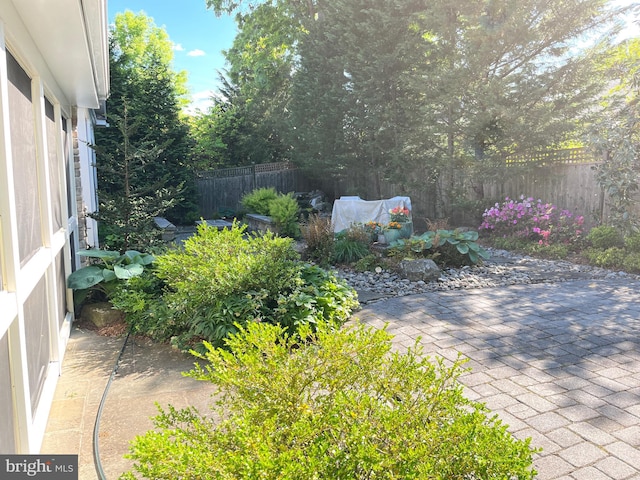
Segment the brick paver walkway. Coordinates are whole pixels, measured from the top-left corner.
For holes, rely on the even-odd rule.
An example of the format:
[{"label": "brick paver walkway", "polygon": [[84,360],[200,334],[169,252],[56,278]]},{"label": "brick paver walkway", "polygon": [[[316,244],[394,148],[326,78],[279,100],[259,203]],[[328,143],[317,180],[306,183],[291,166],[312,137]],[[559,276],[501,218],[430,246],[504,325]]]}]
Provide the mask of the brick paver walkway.
[{"label": "brick paver walkway", "polygon": [[517,438],[532,437],[532,445],[544,448],[533,460],[540,480],[597,480],[601,479],[640,480],[640,283],[620,280],[593,280],[431,293],[391,299],[368,305],[354,316],[376,328],[388,323],[388,331],[395,335],[394,343],[399,349],[412,345],[419,335],[426,354],[438,354],[453,361],[460,352],[470,360],[467,366],[473,370],[461,378],[467,397],[483,402],[506,423]]}]

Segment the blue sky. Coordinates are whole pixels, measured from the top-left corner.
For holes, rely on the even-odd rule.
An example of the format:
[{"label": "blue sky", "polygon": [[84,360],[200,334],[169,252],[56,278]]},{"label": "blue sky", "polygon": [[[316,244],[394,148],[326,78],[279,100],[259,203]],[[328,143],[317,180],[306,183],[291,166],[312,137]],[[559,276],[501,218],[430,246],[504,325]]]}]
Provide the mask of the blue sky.
[{"label": "blue sky", "polygon": [[128,9],[136,13],[144,11],[146,15],[152,18],[157,27],[164,27],[174,45],[174,69],[188,71],[188,84],[193,102],[191,109],[199,108],[205,110],[209,103],[213,92],[217,90],[218,83],[216,71],[225,68],[224,58],[221,52],[231,47],[236,31],[235,22],[228,16],[216,17],[212,11],[206,9],[205,0],[108,0],[109,20],[112,24],[115,15]]}]

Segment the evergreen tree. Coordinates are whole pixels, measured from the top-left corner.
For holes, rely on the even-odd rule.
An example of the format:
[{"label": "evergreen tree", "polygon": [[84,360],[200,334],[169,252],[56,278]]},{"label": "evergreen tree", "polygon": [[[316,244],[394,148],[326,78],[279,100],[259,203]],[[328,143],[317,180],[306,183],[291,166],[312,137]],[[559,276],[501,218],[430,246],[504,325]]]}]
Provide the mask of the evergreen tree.
[{"label": "evergreen tree", "polygon": [[[95,146],[100,163],[99,170],[103,188],[99,191],[100,199],[100,210],[91,215],[99,221],[103,247],[113,250],[145,250],[157,243],[159,235],[153,224],[153,217],[160,215],[176,204],[178,198],[176,188],[166,187],[166,179],[161,179],[156,183],[149,183],[147,177],[147,167],[157,161],[162,152],[162,145],[156,144],[154,140],[141,140],[138,135],[141,126],[140,117],[132,120],[129,115],[130,110],[126,101],[122,102],[122,116],[112,114],[110,118],[112,124],[110,128],[118,132],[117,142],[105,141],[103,145]],[[138,138],[133,143],[132,138]]]},{"label": "evergreen tree", "polygon": [[[482,195],[482,178],[505,173],[499,163],[505,155],[557,146],[577,135],[577,129],[601,91],[604,79],[595,70],[606,51],[606,41],[590,49],[579,50],[576,44],[598,29],[610,28],[621,11],[608,9],[604,0],[541,1],[525,0],[407,2],[402,4],[385,0],[336,0],[320,7],[316,21],[308,23],[307,33],[298,44],[299,61],[289,108],[292,112],[292,154],[297,161],[322,161],[322,169],[337,175],[376,171],[379,181],[392,180],[411,189],[411,176],[429,188],[440,188],[440,205],[445,204],[465,186],[454,181],[465,171],[480,199]],[[345,142],[332,156],[333,137]]]},{"label": "evergreen tree", "polygon": [[[606,0],[449,0],[398,2],[386,0],[307,0],[271,0],[257,4],[239,0],[205,0],[218,12],[235,12],[242,38],[264,39],[271,46],[270,27],[286,22],[282,57],[291,60],[275,73],[267,69],[260,70],[267,78],[255,74],[264,63],[247,49],[226,58],[244,73],[233,78],[240,92],[259,78],[263,85],[282,77],[290,87],[274,96],[274,91],[254,89],[251,104],[277,105],[277,111],[285,111],[289,121],[285,155],[324,175],[353,176],[357,172],[376,173],[380,182],[399,179],[408,189],[412,176],[428,188],[441,187],[440,202],[467,187],[454,181],[464,171],[481,199],[483,177],[504,174],[504,169],[496,166],[505,155],[558,146],[575,137],[602,88],[603,78],[596,73],[623,9],[611,7]],[[605,40],[588,49],[581,46],[592,36],[599,36]]]},{"label": "evergreen tree", "polygon": [[[143,207],[148,209],[146,225],[151,225],[153,216],[164,215],[175,223],[191,223],[197,216],[196,195],[190,156],[192,145],[187,124],[180,116],[181,95],[185,92],[183,73],[175,73],[171,68],[172,53],[171,44],[165,31],[155,26],[149,17],[127,11],[116,16],[115,25],[111,31],[110,48],[111,95],[107,105],[107,118],[114,128],[99,129],[96,133],[98,188],[101,212],[97,215],[102,221],[101,230],[118,229],[115,225],[107,225],[106,211],[111,208],[108,204],[113,199],[122,198],[132,200],[141,196],[158,199],[157,206],[144,201],[136,207],[141,217]],[[130,167],[127,180],[119,167],[126,162]],[[131,192],[138,192],[129,197],[126,193],[127,182]],[[117,224],[127,223],[124,219]]]},{"label": "evergreen tree", "polygon": [[[290,95],[290,86],[293,63],[293,46],[301,31],[297,22],[288,15],[286,4],[268,1],[252,5],[248,13],[237,11],[236,19],[240,28],[231,48],[225,54],[229,67],[225,74],[219,76],[224,85],[220,97],[215,99],[215,105],[207,112],[199,114],[194,121],[201,159],[212,167],[225,165],[230,166],[258,164],[278,161],[287,159],[289,146],[286,142],[287,120],[287,105]],[[227,8],[215,1],[208,3],[219,13]]]}]

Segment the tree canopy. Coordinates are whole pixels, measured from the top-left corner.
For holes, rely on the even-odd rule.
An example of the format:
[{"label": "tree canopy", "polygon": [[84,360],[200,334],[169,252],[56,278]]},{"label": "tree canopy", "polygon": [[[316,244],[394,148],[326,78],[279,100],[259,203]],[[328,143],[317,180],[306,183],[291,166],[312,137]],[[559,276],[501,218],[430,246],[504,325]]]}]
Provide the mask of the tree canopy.
[{"label": "tree canopy", "polygon": [[602,108],[598,112],[598,117],[589,130],[589,143],[606,160],[596,167],[596,177],[600,185],[607,194],[610,211],[608,222],[625,234],[640,231],[640,219],[632,214],[635,196],[640,189],[640,38],[627,40],[614,49],[608,59],[602,65],[604,73],[609,80],[611,87],[602,104]]},{"label": "tree canopy", "polygon": [[[429,183],[441,190],[441,198],[455,196],[461,188],[473,187],[480,199],[483,195],[481,178],[505,173],[494,165],[506,155],[560,146],[578,138],[607,82],[599,66],[604,62],[624,9],[612,7],[607,0],[450,0],[398,2],[387,0],[267,0],[263,1],[204,0],[218,15],[234,13],[240,33],[226,56],[229,65],[227,79],[234,93],[223,100],[224,108],[210,112],[203,121],[228,126],[231,111],[238,132],[246,132],[250,143],[236,146],[226,142],[228,159],[241,150],[243,154],[233,162],[291,159],[322,178],[374,176],[378,184],[392,180],[405,189]],[[453,172],[466,172],[466,186],[453,181]],[[407,170],[421,173],[409,178]],[[252,144],[262,156],[250,152]]]},{"label": "tree canopy", "polygon": [[[174,221],[193,221],[195,190],[190,166],[191,144],[188,127],[180,115],[181,97],[185,91],[186,74],[173,72],[171,43],[164,29],[156,27],[152,19],[142,13],[127,12],[116,15],[114,27],[110,30],[110,53],[111,95],[107,105],[107,118],[112,127],[96,130],[96,141],[99,203],[100,211],[96,216],[101,222],[101,232],[111,234],[113,248],[130,247],[129,232],[136,231],[141,232],[150,230],[154,216],[164,214]],[[141,243],[145,236],[141,234],[138,238]],[[138,242],[137,248],[145,247]]]}]

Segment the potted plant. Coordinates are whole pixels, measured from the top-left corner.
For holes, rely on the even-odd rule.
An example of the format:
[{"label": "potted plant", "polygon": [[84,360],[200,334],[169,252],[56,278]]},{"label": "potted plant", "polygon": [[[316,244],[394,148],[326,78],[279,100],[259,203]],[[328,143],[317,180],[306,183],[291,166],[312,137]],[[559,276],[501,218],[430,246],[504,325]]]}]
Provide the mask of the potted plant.
[{"label": "potted plant", "polygon": [[390,221],[384,228],[384,235],[387,243],[391,244],[393,242],[402,238],[402,229],[403,225],[399,222],[395,221]]},{"label": "potted plant", "polygon": [[381,223],[374,221],[370,221],[366,223],[365,222],[364,227],[365,231],[369,234],[373,242],[377,241],[380,243],[384,243],[383,236],[383,226]]},{"label": "potted plant", "polygon": [[413,233],[413,224],[411,220],[411,213],[409,209],[404,206],[399,206],[389,210],[390,218],[391,222],[396,222],[401,224],[401,231],[400,238],[409,238]]}]

